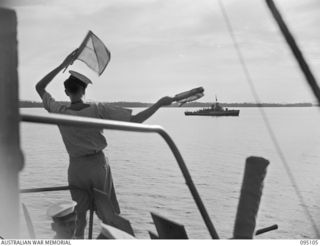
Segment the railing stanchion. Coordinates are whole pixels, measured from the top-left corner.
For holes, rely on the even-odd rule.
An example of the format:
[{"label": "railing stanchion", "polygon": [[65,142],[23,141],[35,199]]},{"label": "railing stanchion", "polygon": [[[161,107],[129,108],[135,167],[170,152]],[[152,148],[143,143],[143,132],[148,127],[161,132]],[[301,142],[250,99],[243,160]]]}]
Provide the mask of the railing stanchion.
[{"label": "railing stanchion", "polygon": [[94,201],[93,197],[91,203],[90,208],[89,223],[88,239],[92,239],[93,229],[93,222],[94,206]]}]

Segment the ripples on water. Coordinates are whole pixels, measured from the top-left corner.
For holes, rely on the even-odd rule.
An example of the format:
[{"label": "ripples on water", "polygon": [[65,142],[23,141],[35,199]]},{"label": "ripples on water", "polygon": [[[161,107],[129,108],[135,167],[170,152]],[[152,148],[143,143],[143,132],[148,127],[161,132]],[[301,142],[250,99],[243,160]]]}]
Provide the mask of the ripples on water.
[{"label": "ripples on water", "polygon": [[[173,138],[182,154],[218,233],[221,238],[231,238],[246,157],[253,155],[262,156],[270,161],[257,220],[257,229],[275,224],[279,224],[279,229],[256,238],[315,238],[316,236],[289,181],[287,174],[275,151],[257,108],[241,108],[240,117],[185,117],[182,108],[166,108],[161,110],[144,124],[162,125]],[[163,140],[155,134],[126,133],[106,130],[105,134],[109,145],[105,152],[109,156],[116,188],[123,216],[130,220],[138,238],[148,238],[148,230],[155,231],[149,211],[155,212],[184,225],[190,238],[205,239],[210,237],[187,188],[173,156]],[[320,169],[320,130],[318,126],[320,121],[318,108],[266,108],[269,119],[308,207],[319,228],[320,226],[320,181],[319,177]],[[67,155],[57,128],[54,126],[23,123],[21,127],[21,139],[26,161],[24,169],[21,174],[20,187],[25,188],[67,185]],[[70,198],[69,192],[62,191],[20,195],[22,200],[28,207],[39,238],[52,238],[53,234],[50,228],[50,219],[46,217],[46,210],[51,203]],[[41,109],[22,109],[23,112],[42,114],[47,114]],[[28,238],[24,220],[21,216],[21,232]],[[95,219],[95,236],[99,231],[99,222]]]}]

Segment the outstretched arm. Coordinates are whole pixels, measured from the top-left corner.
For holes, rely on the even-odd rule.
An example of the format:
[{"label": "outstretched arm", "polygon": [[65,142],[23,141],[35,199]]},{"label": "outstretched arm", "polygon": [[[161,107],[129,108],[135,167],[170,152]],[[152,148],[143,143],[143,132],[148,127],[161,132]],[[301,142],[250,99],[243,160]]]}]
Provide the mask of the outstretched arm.
[{"label": "outstretched arm", "polygon": [[37,83],[35,87],[36,89],[36,90],[40,96],[42,98],[46,90],[45,90],[47,86],[55,77],[59,72],[73,62],[77,53],[77,49],[72,52],[72,53],[68,55],[65,59],[59,66],[54,69]]},{"label": "outstretched arm", "polygon": [[160,107],[164,106],[169,105],[173,102],[173,98],[169,97],[164,97],[162,98],[150,107],[145,110],[140,112],[137,114],[132,116],[131,118],[131,122],[141,123],[143,122],[152,116]]}]

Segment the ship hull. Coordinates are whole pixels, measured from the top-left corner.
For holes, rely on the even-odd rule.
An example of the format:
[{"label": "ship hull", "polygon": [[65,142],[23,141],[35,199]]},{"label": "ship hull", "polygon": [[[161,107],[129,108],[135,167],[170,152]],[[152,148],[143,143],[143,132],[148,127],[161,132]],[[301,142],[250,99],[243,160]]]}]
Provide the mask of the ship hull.
[{"label": "ship hull", "polygon": [[185,113],[186,116],[239,116],[240,110],[230,110],[226,111],[197,111],[193,112],[187,111]]}]

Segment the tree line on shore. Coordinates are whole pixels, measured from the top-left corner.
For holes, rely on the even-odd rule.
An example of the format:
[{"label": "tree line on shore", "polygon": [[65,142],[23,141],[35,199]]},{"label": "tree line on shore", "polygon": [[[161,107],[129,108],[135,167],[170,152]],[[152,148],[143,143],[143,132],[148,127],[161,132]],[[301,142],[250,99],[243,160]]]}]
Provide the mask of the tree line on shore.
[{"label": "tree line on shore", "polygon": [[[255,103],[251,103],[245,102],[247,103],[219,103],[221,106],[226,107],[308,107],[317,106],[319,105],[314,105],[311,103],[263,103],[259,104]],[[117,106],[133,108],[138,107],[148,107],[152,105],[152,103],[132,102],[110,102],[109,104]],[[43,106],[42,102],[33,101],[21,100],[19,104],[20,108],[39,108],[43,107]],[[182,107],[209,107],[213,104],[212,103],[206,102],[192,102],[182,105]],[[179,107],[179,103],[173,103],[173,104],[168,107]],[[70,102],[61,102],[68,106]]]}]

